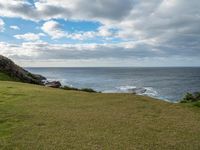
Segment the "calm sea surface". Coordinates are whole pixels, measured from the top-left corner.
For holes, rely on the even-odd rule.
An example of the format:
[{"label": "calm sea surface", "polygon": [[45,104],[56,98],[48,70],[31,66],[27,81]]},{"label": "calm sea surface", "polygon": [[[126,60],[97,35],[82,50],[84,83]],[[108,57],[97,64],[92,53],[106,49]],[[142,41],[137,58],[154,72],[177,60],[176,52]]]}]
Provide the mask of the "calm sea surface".
[{"label": "calm sea surface", "polygon": [[61,81],[63,85],[66,85],[81,88],[92,88],[96,90],[109,93],[118,92],[130,92],[135,89],[138,93],[138,94],[151,96],[151,97],[155,97],[160,99],[167,100],[174,102],[178,101],[187,92],[193,92],[200,91],[200,67],[189,68],[191,67],[183,68],[168,68],[163,68],[26,68],[30,71],[34,73],[40,74],[44,76],[49,80],[57,80]]}]

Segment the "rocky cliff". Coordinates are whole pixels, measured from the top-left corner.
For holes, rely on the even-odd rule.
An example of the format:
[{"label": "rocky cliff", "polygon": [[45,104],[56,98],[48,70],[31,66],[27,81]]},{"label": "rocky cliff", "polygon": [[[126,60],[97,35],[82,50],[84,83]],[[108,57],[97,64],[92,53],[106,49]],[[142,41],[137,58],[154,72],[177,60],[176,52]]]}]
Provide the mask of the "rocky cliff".
[{"label": "rocky cliff", "polygon": [[17,65],[11,60],[1,55],[0,56],[0,72],[2,72],[13,78],[22,82],[35,84],[39,84],[42,85],[43,83],[42,81],[46,79],[46,78],[40,75],[33,74],[22,68]]}]

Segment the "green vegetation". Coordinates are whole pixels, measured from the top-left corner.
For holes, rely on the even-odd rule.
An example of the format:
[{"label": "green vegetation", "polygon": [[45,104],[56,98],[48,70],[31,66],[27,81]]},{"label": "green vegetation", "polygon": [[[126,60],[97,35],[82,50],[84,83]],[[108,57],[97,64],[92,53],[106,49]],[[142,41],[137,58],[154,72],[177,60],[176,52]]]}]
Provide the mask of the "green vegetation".
[{"label": "green vegetation", "polygon": [[83,91],[91,93],[96,93],[96,91],[90,88],[83,88],[79,90],[82,91]]},{"label": "green vegetation", "polygon": [[194,105],[195,106],[196,106],[200,107],[200,92],[194,92],[196,93],[191,94],[193,93],[187,93],[185,96],[181,101],[181,103],[190,103]]},{"label": "green vegetation", "polygon": [[157,100],[147,97],[130,94],[112,94],[90,93],[75,91],[69,91],[22,83],[0,81],[0,149],[4,150],[17,149],[22,150],[49,149],[47,150],[56,149],[60,150],[69,149],[144,149],[194,149],[200,149],[200,140],[200,109],[196,107],[190,107],[184,104],[173,104]]},{"label": "green vegetation", "polygon": [[13,81],[16,80],[12,78],[6,74],[2,72],[0,72],[0,81]]},{"label": "green vegetation", "polygon": [[65,87],[61,87],[61,89],[67,90],[80,91],[92,93],[98,93],[96,91],[90,88],[85,88],[79,89],[74,87],[64,86]]},{"label": "green vegetation", "polygon": [[27,76],[32,78],[35,79],[35,77],[32,73],[29,72],[28,71]]}]

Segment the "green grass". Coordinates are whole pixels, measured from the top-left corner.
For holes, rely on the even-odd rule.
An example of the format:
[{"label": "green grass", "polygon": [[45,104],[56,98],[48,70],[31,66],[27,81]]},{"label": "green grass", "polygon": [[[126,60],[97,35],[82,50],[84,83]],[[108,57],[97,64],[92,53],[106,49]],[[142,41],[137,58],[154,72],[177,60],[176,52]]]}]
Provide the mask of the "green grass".
[{"label": "green grass", "polygon": [[200,109],[187,104],[174,104],[161,101],[146,97],[129,94],[112,94],[90,93],[75,91],[68,91],[21,83],[0,81],[0,149],[7,150],[13,149],[20,150],[47,150],[83,149],[103,149],[108,150],[147,149],[165,149],[196,150],[200,149]]}]

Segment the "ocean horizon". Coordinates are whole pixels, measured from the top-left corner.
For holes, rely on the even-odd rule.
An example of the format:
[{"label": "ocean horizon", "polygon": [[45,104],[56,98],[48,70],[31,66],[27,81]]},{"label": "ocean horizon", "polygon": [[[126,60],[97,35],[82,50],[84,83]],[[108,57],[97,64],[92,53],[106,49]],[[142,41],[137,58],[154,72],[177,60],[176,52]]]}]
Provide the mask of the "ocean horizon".
[{"label": "ocean horizon", "polygon": [[34,67],[30,68],[29,66],[28,70],[34,73],[40,74],[46,77],[49,81],[58,80],[64,85],[80,88],[91,88],[98,91],[105,93],[128,93],[135,92],[140,95],[144,95],[172,102],[177,102],[188,92],[198,92],[200,88],[200,67]]}]

